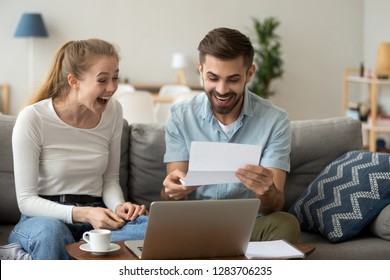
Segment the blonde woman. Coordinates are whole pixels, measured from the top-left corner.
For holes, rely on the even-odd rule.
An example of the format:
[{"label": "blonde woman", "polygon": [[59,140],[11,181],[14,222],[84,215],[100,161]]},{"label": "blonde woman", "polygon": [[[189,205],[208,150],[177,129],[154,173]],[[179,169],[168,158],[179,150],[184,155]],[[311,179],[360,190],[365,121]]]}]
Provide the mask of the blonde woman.
[{"label": "blonde woman", "polygon": [[118,87],[119,57],[117,49],[110,43],[97,39],[66,42],[57,52],[47,77],[28,106],[21,111],[15,124],[12,142],[13,146],[15,181],[18,205],[21,212],[21,219],[10,235],[9,242],[20,244],[32,259],[69,259],[65,245],[79,240],[84,232],[93,228],[103,228],[112,230],[112,240],[143,239],[147,221],[145,206],[125,202],[119,181],[120,145],[123,126],[122,108],[112,97]]}]

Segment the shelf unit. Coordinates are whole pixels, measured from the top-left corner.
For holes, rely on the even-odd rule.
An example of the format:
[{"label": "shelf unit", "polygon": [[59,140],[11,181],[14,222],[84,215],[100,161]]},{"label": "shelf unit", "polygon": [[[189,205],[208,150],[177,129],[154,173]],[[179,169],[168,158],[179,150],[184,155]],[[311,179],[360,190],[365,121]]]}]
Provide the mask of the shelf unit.
[{"label": "shelf unit", "polygon": [[343,91],[342,108],[342,114],[345,115],[347,110],[349,94],[349,84],[352,83],[367,85],[368,89],[369,100],[370,106],[370,116],[371,122],[363,125],[363,128],[367,130],[368,134],[368,141],[369,151],[374,152],[376,151],[376,138],[378,133],[390,133],[390,126],[378,126],[376,125],[378,110],[378,96],[379,88],[385,86],[390,86],[390,79],[378,79],[373,72],[373,78],[359,77],[359,68],[346,68],[344,71],[344,75],[343,79],[344,83]]}]

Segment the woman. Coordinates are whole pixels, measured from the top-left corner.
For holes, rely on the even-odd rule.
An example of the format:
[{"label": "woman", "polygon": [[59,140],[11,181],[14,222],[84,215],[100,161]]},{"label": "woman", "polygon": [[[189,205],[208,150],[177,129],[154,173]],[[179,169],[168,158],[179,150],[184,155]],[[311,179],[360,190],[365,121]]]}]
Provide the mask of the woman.
[{"label": "woman", "polygon": [[14,127],[12,143],[13,147],[15,182],[18,205],[22,215],[20,220],[10,235],[9,242],[20,243],[25,251],[34,259],[69,259],[65,245],[79,240],[84,232],[94,228],[104,228],[112,230],[112,240],[143,239],[147,221],[145,205],[136,205],[125,201],[119,182],[120,145],[123,126],[122,109],[117,101],[111,99],[118,86],[119,65],[119,56],[115,47],[106,41],[94,39],[79,41],[70,41],[63,45],[57,52],[47,77],[28,106],[21,111]]}]

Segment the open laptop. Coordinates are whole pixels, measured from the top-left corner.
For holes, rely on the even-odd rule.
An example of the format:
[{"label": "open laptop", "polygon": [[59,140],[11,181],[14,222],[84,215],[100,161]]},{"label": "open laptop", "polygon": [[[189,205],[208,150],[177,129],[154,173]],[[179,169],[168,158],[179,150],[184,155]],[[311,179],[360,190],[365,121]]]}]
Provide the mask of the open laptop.
[{"label": "open laptop", "polygon": [[149,218],[144,240],[130,240],[123,243],[137,256],[141,259],[186,259],[220,257],[244,255],[248,245],[260,204],[260,199],[251,199],[204,200],[168,201],[157,201],[152,203],[150,207]]}]

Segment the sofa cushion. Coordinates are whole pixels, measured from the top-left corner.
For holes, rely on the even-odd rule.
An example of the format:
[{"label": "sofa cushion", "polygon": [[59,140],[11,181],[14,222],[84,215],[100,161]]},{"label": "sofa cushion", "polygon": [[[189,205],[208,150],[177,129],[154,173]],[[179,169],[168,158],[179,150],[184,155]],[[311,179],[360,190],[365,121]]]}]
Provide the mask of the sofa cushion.
[{"label": "sofa cushion", "polygon": [[371,232],[376,236],[377,236],[386,240],[390,240],[390,204],[383,209],[381,211],[371,224],[370,227]]},{"label": "sofa cushion", "polygon": [[334,243],[330,243],[328,239],[320,234],[316,233],[303,231],[299,243],[314,244],[316,248],[313,253],[309,255],[306,259],[311,260],[384,260],[390,260],[390,250],[388,250],[389,242],[371,235],[366,234],[365,232],[345,242]]},{"label": "sofa cushion", "polygon": [[14,224],[18,222],[20,217],[20,213],[17,205],[15,187],[15,183],[13,171],[12,137],[12,133],[16,117],[14,116],[0,115],[0,214],[0,224]]},{"label": "sofa cushion", "polygon": [[335,159],[348,151],[362,149],[362,137],[361,122],[347,117],[337,117],[325,119],[291,121],[291,154],[290,154],[291,168],[290,172],[287,176],[285,186],[285,203],[284,210],[288,210],[294,201],[295,202],[301,194],[324,168]]},{"label": "sofa cushion", "polygon": [[390,201],[390,154],[384,153],[374,153],[363,151],[350,151],[335,160],[325,168],[300,197],[292,206],[289,211],[297,217],[303,230],[318,232],[322,234],[333,242],[339,242],[344,241],[359,234],[378,214]]},{"label": "sofa cushion", "polygon": [[165,152],[164,124],[136,124],[132,123],[130,127],[130,131],[129,166],[130,170],[129,181],[129,200],[139,204],[145,204],[148,209],[152,201],[160,200],[160,194],[166,174],[165,165],[163,161],[163,157]]}]

